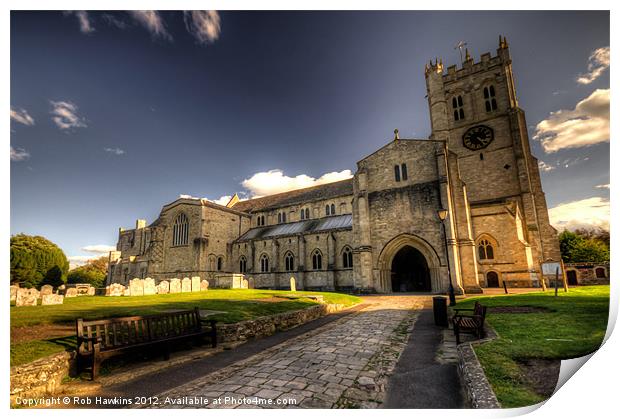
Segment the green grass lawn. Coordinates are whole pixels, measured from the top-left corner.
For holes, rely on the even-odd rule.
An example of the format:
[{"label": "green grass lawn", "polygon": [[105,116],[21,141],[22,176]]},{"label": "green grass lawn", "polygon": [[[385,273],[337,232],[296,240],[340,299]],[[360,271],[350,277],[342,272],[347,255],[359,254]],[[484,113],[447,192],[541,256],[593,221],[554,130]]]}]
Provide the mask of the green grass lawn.
[{"label": "green grass lawn", "polygon": [[[93,319],[134,315],[154,314],[176,309],[191,309],[195,307],[222,312],[209,317],[219,322],[233,323],[258,317],[307,308],[319,303],[303,295],[323,295],[325,303],[352,305],[360,301],[359,297],[343,294],[324,292],[298,292],[266,290],[235,290],[213,289],[206,292],[186,293],[133,297],[121,297],[87,296],[65,299],[62,305],[26,307],[11,307],[11,328],[56,324],[74,324],[75,318]],[[43,339],[11,344],[11,366],[19,365],[75,346],[75,339]],[[293,295],[301,298],[280,300],[266,300],[276,297],[281,297]]]},{"label": "green grass lawn", "polygon": [[463,308],[472,307],[476,300],[489,307],[508,306],[528,306],[545,308],[550,311],[544,312],[515,314],[505,313],[487,313],[487,320],[498,333],[499,338],[493,341],[475,346],[475,351],[498,398],[503,407],[516,407],[525,406],[541,402],[546,398],[536,393],[526,381],[518,361],[532,358],[547,359],[566,359],[583,356],[596,350],[601,344],[606,331],[609,309],[609,286],[570,287],[568,294],[561,291],[556,298],[553,291],[516,295],[481,297],[469,298],[458,303],[456,307]]}]

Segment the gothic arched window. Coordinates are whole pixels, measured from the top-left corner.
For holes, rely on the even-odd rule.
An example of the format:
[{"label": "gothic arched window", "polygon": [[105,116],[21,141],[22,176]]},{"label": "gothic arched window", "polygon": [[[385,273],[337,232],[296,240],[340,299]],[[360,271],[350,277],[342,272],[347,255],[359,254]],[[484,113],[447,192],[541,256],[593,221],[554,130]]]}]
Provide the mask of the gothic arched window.
[{"label": "gothic arched window", "polygon": [[223,256],[222,258],[221,256],[217,258],[217,271],[222,271],[223,267]]},{"label": "gothic arched window", "polygon": [[173,228],[173,232],[172,245],[175,246],[187,245],[189,236],[189,222],[187,217],[184,213],[180,213],[176,218],[174,222]]},{"label": "gothic arched window", "polygon": [[263,254],[260,259],[261,272],[263,272],[264,273],[269,272],[269,259],[267,255],[265,254]]},{"label": "gothic arched window", "polygon": [[342,255],[342,264],[343,268],[352,268],[353,266],[353,256],[352,251],[350,247],[346,246],[343,250]]},{"label": "gothic arched window", "polygon": [[246,273],[247,269],[247,261],[245,257],[246,256],[241,256],[239,262],[239,269],[240,273]]},{"label": "gothic arched window", "polygon": [[317,249],[313,251],[312,256],[312,262],[313,270],[321,270],[322,268],[322,256],[321,252]]},{"label": "gothic arched window", "polygon": [[331,214],[331,215],[335,215],[336,213],[335,204],[331,204],[330,208]]},{"label": "gothic arched window", "polygon": [[483,92],[484,97],[485,101],[485,108],[486,112],[489,112],[497,110],[497,102],[495,96],[495,90],[493,85],[491,85],[487,87],[484,87]]},{"label": "gothic arched window", "polygon": [[294,256],[290,251],[286,253],[285,258],[285,267],[286,271],[294,271]]},{"label": "gothic arched window", "polygon": [[305,218],[305,211],[306,210],[302,209],[301,208],[300,215],[301,220],[304,220]]},{"label": "gothic arched window", "polygon": [[479,259],[482,260],[489,260],[494,259],[494,250],[492,245],[488,240],[484,239],[479,242],[478,247],[478,251]]},{"label": "gothic arched window", "polygon": [[454,120],[457,121],[462,120],[465,118],[463,106],[463,100],[461,95],[459,95],[452,98],[452,104],[454,115]]},{"label": "gothic arched window", "polygon": [[306,208],[305,211],[305,217],[306,219],[310,219],[310,213],[308,208]]}]

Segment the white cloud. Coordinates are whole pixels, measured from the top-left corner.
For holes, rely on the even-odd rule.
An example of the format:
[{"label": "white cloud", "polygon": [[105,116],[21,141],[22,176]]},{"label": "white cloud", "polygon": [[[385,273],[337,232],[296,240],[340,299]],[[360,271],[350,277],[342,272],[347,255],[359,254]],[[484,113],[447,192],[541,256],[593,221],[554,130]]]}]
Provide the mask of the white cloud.
[{"label": "white cloud", "polygon": [[551,113],[547,119],[540,122],[536,127],[534,139],[539,140],[546,153],[551,153],[562,149],[583,147],[609,141],[610,135],[610,126],[609,122],[610,110],[610,89],[597,89],[588,97],[580,101],[573,110],[561,110]]},{"label": "white cloud", "polygon": [[117,147],[118,148],[104,148],[104,152],[105,151],[109,153],[117,155],[121,155],[125,154],[125,151]]},{"label": "white cloud", "polygon": [[578,228],[598,228],[609,229],[610,211],[610,205],[609,200],[599,197],[594,197],[585,199],[561,204],[548,210],[551,224],[559,230],[574,230]]},{"label": "white cloud", "polygon": [[[85,251],[86,252],[100,254],[106,254],[110,252],[111,251],[115,251],[116,247],[115,246],[105,245],[100,244],[98,245],[88,245],[81,248],[81,250]],[[94,256],[90,256],[91,258]]]},{"label": "white cloud", "polygon": [[95,31],[94,27],[93,27],[88,14],[86,11],[68,11],[63,13],[66,15],[75,15],[78,20],[81,32],[86,34],[91,33]]},{"label": "white cloud", "polygon": [[13,148],[11,145],[10,150],[10,157],[11,161],[16,161],[14,162],[26,160],[30,157],[30,153],[25,150],[26,149],[20,148]]},{"label": "white cloud", "polygon": [[19,109],[11,107],[10,112],[10,118],[15,121],[24,125],[30,126],[34,125],[34,120],[28,113],[25,109],[21,108]]},{"label": "white cloud", "polygon": [[265,172],[260,172],[255,174],[248,179],[243,180],[242,186],[247,189],[254,198],[288,191],[303,188],[329,183],[351,178],[352,174],[350,170],[344,170],[340,172],[330,172],[316,178],[303,174],[292,177],[286,176],[279,168]]},{"label": "white cloud", "polygon": [[576,81],[580,84],[590,84],[600,76],[610,65],[610,47],[601,47],[592,52],[588,60],[588,72],[578,76]]},{"label": "white cloud", "polygon": [[196,11],[184,11],[184,19],[187,30],[193,35],[200,44],[207,44],[216,41],[219,37],[221,29],[220,22],[220,17],[217,11],[211,11],[200,10]]},{"label": "white cloud", "polygon": [[106,13],[101,16],[101,17],[109,26],[113,26],[119,29],[126,29],[128,25],[127,24],[126,22],[118,18],[111,14]]},{"label": "white cloud", "polygon": [[215,200],[210,200],[211,202],[224,206],[232,199],[232,196],[230,195],[225,195]]},{"label": "white cloud", "polygon": [[603,184],[595,186],[596,188],[601,189],[610,189],[610,184]]},{"label": "white cloud", "polygon": [[145,11],[129,11],[128,13],[138,22],[143,26],[155,37],[159,37],[163,39],[171,41],[173,37],[167,32],[164,23],[158,11],[147,10]]},{"label": "white cloud", "polygon": [[50,101],[52,108],[51,114],[53,115],[52,119],[59,128],[63,130],[82,127],[87,127],[84,119],[77,114],[78,107],[73,103],[65,101]]},{"label": "white cloud", "polygon": [[539,170],[543,172],[549,172],[555,169],[557,167],[549,165],[543,161],[541,159],[538,163]]}]

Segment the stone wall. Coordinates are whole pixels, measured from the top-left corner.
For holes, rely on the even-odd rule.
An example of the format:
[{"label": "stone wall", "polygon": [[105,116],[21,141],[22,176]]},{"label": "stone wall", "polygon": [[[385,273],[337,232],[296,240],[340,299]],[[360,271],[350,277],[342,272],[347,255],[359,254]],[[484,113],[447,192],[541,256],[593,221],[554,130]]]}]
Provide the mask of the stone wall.
[{"label": "stone wall", "polygon": [[61,352],[26,364],[10,368],[10,400],[13,405],[17,397],[26,398],[36,398],[48,394],[55,394],[59,389],[63,378],[68,375],[74,366],[75,356],[75,352]]},{"label": "stone wall", "polygon": [[478,408],[491,409],[502,408],[489,382],[470,342],[457,346],[459,360],[458,369],[462,384],[469,403],[472,408]]},{"label": "stone wall", "polygon": [[606,285],[610,284],[610,266],[609,262],[600,263],[588,262],[581,263],[565,263],[564,266],[568,279],[569,272],[574,271],[578,285]]}]

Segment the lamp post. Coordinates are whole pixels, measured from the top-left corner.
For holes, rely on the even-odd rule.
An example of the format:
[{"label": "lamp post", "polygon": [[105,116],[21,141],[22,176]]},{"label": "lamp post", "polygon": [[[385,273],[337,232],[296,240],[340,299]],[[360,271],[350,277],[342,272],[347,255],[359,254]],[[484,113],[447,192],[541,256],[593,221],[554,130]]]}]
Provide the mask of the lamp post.
[{"label": "lamp post", "polygon": [[448,210],[444,209],[439,209],[437,212],[438,216],[441,221],[442,229],[444,240],[445,249],[449,280],[449,305],[453,307],[456,303],[455,295],[451,277],[449,257],[448,252],[449,252],[445,227],[445,220],[448,214]]}]

